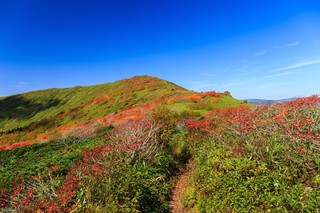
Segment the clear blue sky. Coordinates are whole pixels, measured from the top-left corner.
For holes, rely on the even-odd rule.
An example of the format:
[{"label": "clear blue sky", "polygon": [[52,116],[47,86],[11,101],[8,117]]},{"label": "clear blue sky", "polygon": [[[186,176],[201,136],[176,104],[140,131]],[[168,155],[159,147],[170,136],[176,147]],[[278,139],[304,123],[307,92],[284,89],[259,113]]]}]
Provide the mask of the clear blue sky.
[{"label": "clear blue sky", "polygon": [[276,99],[297,96],[306,96],[320,93],[320,0],[314,0],[181,0],[10,0],[0,0],[0,96],[53,87],[69,87],[77,85],[88,85],[114,81],[137,75],[146,74],[156,76],[173,82],[186,88],[198,91],[230,91],[234,97],[241,99],[254,98]]}]

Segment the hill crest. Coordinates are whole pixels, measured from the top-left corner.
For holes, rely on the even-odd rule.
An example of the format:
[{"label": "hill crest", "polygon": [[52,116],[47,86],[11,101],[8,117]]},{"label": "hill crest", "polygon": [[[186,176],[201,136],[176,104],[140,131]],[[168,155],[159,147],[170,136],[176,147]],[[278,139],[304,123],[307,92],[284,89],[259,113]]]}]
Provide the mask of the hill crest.
[{"label": "hill crest", "polygon": [[200,93],[188,90],[171,82],[153,76],[141,75],[109,83],[87,86],[79,86],[60,89],[54,88],[15,95],[0,99],[0,145],[11,144],[19,142],[35,143],[46,141],[53,139],[64,130],[69,129],[74,126],[94,122],[105,119],[114,120],[117,114],[123,114],[124,117],[133,110],[143,109],[149,112],[153,107],[164,106],[178,111],[185,110],[192,110],[198,113],[202,114],[215,107],[223,107],[242,104],[242,102],[234,99],[228,94],[222,94],[215,92]]}]

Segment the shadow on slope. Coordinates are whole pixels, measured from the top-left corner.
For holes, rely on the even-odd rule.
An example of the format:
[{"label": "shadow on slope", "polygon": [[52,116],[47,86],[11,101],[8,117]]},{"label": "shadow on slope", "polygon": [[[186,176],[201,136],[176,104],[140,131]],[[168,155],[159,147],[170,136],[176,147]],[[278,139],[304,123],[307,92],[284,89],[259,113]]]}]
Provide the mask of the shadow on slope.
[{"label": "shadow on slope", "polygon": [[58,99],[49,99],[40,103],[41,102],[35,102],[31,100],[29,100],[20,95],[14,95],[16,96],[11,96],[4,99],[0,100],[0,120],[7,119],[28,119],[32,117],[41,111],[48,109],[55,106],[59,105],[61,101]]}]

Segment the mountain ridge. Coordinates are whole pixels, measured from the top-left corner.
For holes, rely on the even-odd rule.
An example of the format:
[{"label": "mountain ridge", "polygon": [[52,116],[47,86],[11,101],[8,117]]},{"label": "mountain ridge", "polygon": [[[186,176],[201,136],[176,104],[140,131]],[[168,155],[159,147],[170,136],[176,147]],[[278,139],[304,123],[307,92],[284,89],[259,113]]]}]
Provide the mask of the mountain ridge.
[{"label": "mountain ridge", "polygon": [[49,135],[54,135],[58,132],[68,127],[96,121],[98,119],[139,107],[145,106],[149,104],[153,105],[165,105],[173,109],[179,110],[191,108],[203,114],[206,109],[210,109],[214,107],[224,107],[230,104],[238,105],[243,103],[231,97],[228,93],[224,94],[214,92],[200,93],[188,90],[171,82],[156,77],[145,75],[123,79],[113,82],[88,86],[77,86],[69,88],[52,88],[44,90],[33,91],[15,95],[0,99],[0,144],[12,144],[18,142],[31,142],[31,140],[39,141],[55,139]]},{"label": "mountain ridge", "polygon": [[277,99],[272,100],[270,99],[246,99],[246,101],[250,102],[248,103],[259,104],[265,104],[270,105],[276,103],[283,103],[291,101],[298,99],[298,97],[291,97],[293,98]]},{"label": "mountain ridge", "polygon": [[[242,212],[277,209],[292,212],[313,211],[320,208],[317,199],[319,192],[319,112],[320,97],[315,95],[286,103],[269,106],[254,105],[235,99],[228,93],[207,92],[201,93],[190,91],[161,79],[145,76],[138,76],[113,83],[83,88],[78,87],[60,90],[54,89],[8,97],[0,102],[0,212],[166,212],[175,211],[172,205],[179,205],[181,209],[192,212],[227,212],[231,211]],[[193,165],[192,172],[182,172],[189,162]]]}]

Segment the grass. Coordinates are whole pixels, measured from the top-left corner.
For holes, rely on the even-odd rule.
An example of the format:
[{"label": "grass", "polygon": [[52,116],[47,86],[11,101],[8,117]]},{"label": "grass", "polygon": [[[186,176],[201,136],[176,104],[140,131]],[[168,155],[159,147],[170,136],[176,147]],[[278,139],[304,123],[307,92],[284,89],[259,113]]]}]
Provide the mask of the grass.
[{"label": "grass", "polygon": [[[119,101],[122,97],[127,103],[134,103],[137,105],[143,95],[145,100],[152,100],[148,97],[156,96],[164,92],[170,91],[173,86],[177,90],[184,90],[176,86],[172,85],[168,82],[156,78],[145,76],[140,76],[133,79],[129,79],[106,84],[83,87],[76,87],[65,89],[51,89],[26,93],[19,95],[11,96],[0,99],[0,123],[2,127],[0,130],[4,132],[14,129],[27,126],[34,122],[37,122],[45,118],[49,118],[57,116],[60,113],[68,113],[76,109],[85,107],[89,105],[93,109],[88,113],[84,116],[87,117],[95,113],[100,113],[99,116],[103,116],[116,111],[122,106],[114,103]],[[129,99],[126,95],[132,93],[133,90],[137,94],[137,98]],[[138,81],[136,80],[147,83],[153,87],[147,88],[134,81]],[[102,108],[107,104],[111,104],[117,107],[109,110]],[[100,99],[102,104],[98,102],[94,104],[91,102]]]},{"label": "grass", "polygon": [[320,207],[319,201],[320,196],[319,181],[320,156],[318,139],[320,131],[319,120],[319,112],[317,108],[319,101],[309,108],[306,103],[312,101],[312,97],[292,103],[268,107],[236,108],[232,109],[216,110],[208,114],[206,118],[201,121],[190,121],[187,125],[189,132],[186,138],[189,139],[189,149],[197,166],[192,174],[191,180],[192,184],[185,192],[184,197],[186,207],[190,210],[195,210],[203,212],[316,212]]},{"label": "grass", "polygon": [[[170,144],[174,143],[176,137],[170,137],[175,131],[166,132],[167,129],[173,130],[171,125],[171,115],[168,119],[163,121],[170,126],[160,126],[154,129],[150,125],[140,126],[143,121],[137,121],[136,125],[119,128],[108,126],[101,128],[96,135],[88,138],[82,138],[70,136],[41,144],[36,144],[0,152],[0,187],[0,206],[5,211],[20,211],[25,212],[39,210],[53,212],[91,212],[95,211],[102,212],[169,212],[169,204],[173,177],[182,166],[181,154],[175,154]],[[136,134],[140,135],[136,140],[150,140],[146,146],[128,149],[134,141]],[[121,137],[134,127],[139,124],[139,128],[128,135],[131,139]],[[163,137],[159,137],[164,133],[170,138],[170,142]],[[132,158],[134,152],[136,157]]]},{"label": "grass", "polygon": [[[147,113],[146,117],[115,127],[109,126],[101,127],[95,131],[96,135],[85,138],[70,136],[45,143],[28,146],[0,152],[1,177],[0,205],[6,211],[31,211],[40,210],[44,211],[83,212],[170,212],[169,204],[174,177],[190,158],[195,162],[195,168],[191,175],[190,184],[183,193],[184,203],[188,210],[198,212],[312,212],[320,208],[318,201],[320,197],[319,187],[320,183],[319,172],[320,162],[317,138],[319,134],[319,109],[298,104],[294,105],[269,107],[248,107],[241,105],[236,108],[216,108],[199,118],[197,111],[188,107],[195,103],[182,101],[158,107],[155,111]],[[168,106],[178,106],[181,108],[168,109]],[[147,142],[142,146],[141,141]],[[281,119],[285,116],[286,122]]]},{"label": "grass", "polygon": [[[169,203],[174,180],[188,160],[195,161],[195,168],[191,175],[190,184],[183,194],[185,207],[191,211],[202,212],[313,212],[320,208],[318,201],[320,197],[320,175],[319,136],[320,132],[319,97],[312,97],[287,104],[266,107],[250,105],[233,98],[227,93],[198,93],[186,90],[169,82],[147,76],[140,76],[112,83],[66,89],[54,89],[32,92],[0,99],[0,123],[1,127],[0,142],[5,143],[28,141],[25,146],[9,150],[0,146],[0,211],[15,212],[116,212],[170,212]],[[38,139],[44,135],[48,136],[42,143]],[[61,133],[62,128],[69,130]]]},{"label": "grass", "polygon": [[244,103],[243,102],[243,101],[238,100],[233,98],[234,97],[228,96],[222,96],[217,102],[213,104],[213,108],[225,108],[236,107]]},{"label": "grass", "polygon": [[45,174],[49,172],[51,167],[55,166],[59,166],[59,169],[55,171],[55,175],[65,175],[72,163],[80,159],[81,159],[81,152],[86,149],[98,146],[102,142],[97,138],[83,140],[79,138],[69,137],[71,138],[60,139],[47,143],[31,145],[11,150],[5,150],[0,152],[0,173],[1,187],[5,187],[7,183],[9,183],[21,179],[27,179],[33,176],[41,174]]},{"label": "grass", "polygon": [[[51,89],[31,92],[0,99],[0,145],[11,144],[23,141],[30,143],[35,143],[39,141],[38,136],[45,134],[50,135],[50,139],[56,139],[55,133],[67,126],[87,123],[114,113],[134,108],[148,104],[154,107],[166,104],[171,109],[179,111],[191,110],[202,115],[206,114],[210,110],[216,107],[222,107],[239,105],[241,102],[223,94],[216,103],[211,103],[214,97],[208,97],[204,94],[189,91],[172,83],[156,78],[148,76],[138,76],[132,78],[110,83],[85,87],[76,87],[64,89]],[[189,98],[193,96],[203,96],[202,100],[196,103]],[[177,100],[167,103],[169,99]],[[202,107],[207,105],[209,107]]]}]

